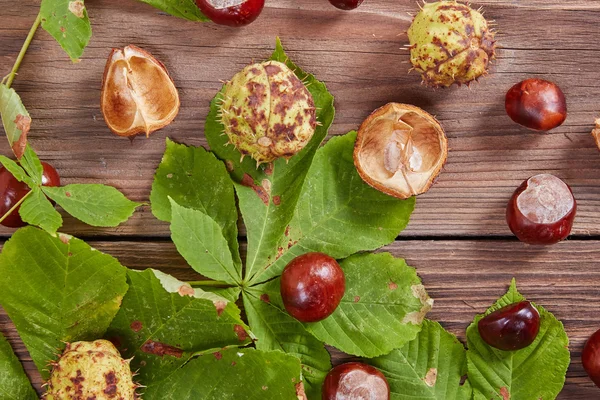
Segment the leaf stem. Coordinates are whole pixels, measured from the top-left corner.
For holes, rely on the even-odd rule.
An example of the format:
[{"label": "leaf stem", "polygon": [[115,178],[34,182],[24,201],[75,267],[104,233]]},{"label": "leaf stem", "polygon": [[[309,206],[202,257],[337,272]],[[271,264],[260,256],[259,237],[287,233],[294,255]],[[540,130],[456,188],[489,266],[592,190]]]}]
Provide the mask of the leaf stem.
[{"label": "leaf stem", "polygon": [[20,206],[24,201],[33,191],[34,190],[30,190],[10,209],[0,218],[0,223],[5,220],[8,216]]},{"label": "leaf stem", "polygon": [[23,45],[18,56],[5,84],[8,89],[11,85],[16,75],[22,61],[35,33],[37,30],[41,22],[41,15],[39,12],[33,24]]},{"label": "leaf stem", "polygon": [[226,287],[232,287],[234,286],[229,283],[221,281],[206,280],[203,280],[199,281],[191,281],[185,282],[193,286],[207,286]]}]

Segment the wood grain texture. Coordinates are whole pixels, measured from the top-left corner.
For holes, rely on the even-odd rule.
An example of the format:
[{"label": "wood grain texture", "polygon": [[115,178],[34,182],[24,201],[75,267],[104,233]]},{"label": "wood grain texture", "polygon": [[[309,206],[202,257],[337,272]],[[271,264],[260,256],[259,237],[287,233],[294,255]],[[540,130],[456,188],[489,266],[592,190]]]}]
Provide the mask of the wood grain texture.
[{"label": "wood grain texture", "polygon": [[[598,390],[587,377],[581,366],[580,357],[581,350],[586,340],[600,325],[600,316],[597,311],[597,305],[600,301],[600,270],[596,267],[600,254],[600,241],[568,241],[547,249],[534,248],[515,241],[478,240],[444,241],[401,240],[382,250],[406,259],[408,264],[416,268],[431,297],[435,299],[434,309],[427,317],[438,321],[465,343],[465,330],[477,313],[483,312],[498,298],[504,294],[512,277],[516,277],[519,290],[529,299],[543,306],[563,322],[570,339],[572,363],[567,376],[567,384],[558,399],[589,400],[600,397]],[[198,279],[197,274],[189,268],[170,242],[104,242],[90,241],[91,245],[118,258],[126,266],[138,269],[151,267],[160,269],[184,280]],[[13,326],[0,308],[0,331],[6,334],[36,385],[39,389],[40,378]],[[334,362],[338,363],[348,359],[334,350]]]},{"label": "wood grain texture", "polygon": [[[600,271],[596,267],[600,254],[600,156],[589,133],[599,112],[598,56],[600,52],[600,2],[593,0],[487,0],[476,3],[485,7],[487,18],[495,19],[502,48],[489,76],[473,87],[435,90],[421,86],[419,76],[409,71],[405,32],[417,7],[414,0],[367,0],[357,11],[346,13],[333,9],[326,0],[268,0],[264,13],[255,23],[241,30],[178,20],[134,0],[86,0],[93,27],[93,37],[80,63],[73,64],[47,33],[38,31],[13,86],[20,93],[33,118],[31,142],[42,158],[57,167],[65,183],[106,183],[117,187],[135,201],[148,201],[153,173],[161,158],[166,136],[191,145],[207,145],[202,132],[210,101],[222,83],[249,62],[269,57],[277,35],[295,62],[325,82],[336,98],[337,116],[330,133],[337,136],[355,128],[374,109],[392,100],[418,105],[437,116],[449,136],[450,154],[444,171],[431,191],[419,198],[410,225],[388,250],[415,265],[436,305],[430,316],[464,340],[465,329],[474,316],[503,294],[511,278],[516,275],[521,291],[563,320],[571,341],[572,361],[566,386],[558,399],[588,400],[600,397],[600,393],[586,377],[580,363],[580,351],[587,337],[599,327]],[[180,92],[182,108],[174,123],[147,139],[128,140],[111,135],[99,111],[100,85],[105,62],[111,48],[132,43],[145,48],[166,64]],[[566,180],[572,187],[579,204],[573,239],[549,249],[535,249],[505,238],[510,234],[504,220],[504,207],[513,190],[528,176],[542,172],[551,172]],[[91,240],[91,245],[118,257],[124,265],[134,268],[155,267],[185,280],[196,277],[167,240],[169,226],[153,218],[148,206],[141,208],[129,222],[115,229],[93,228],[66,216],[63,231]],[[561,86],[568,98],[569,116],[564,125],[548,134],[533,133],[512,123],[504,112],[504,94],[515,82],[534,76],[552,80]],[[0,75],[8,73],[37,12],[40,0],[0,1]],[[9,318],[0,310],[0,330],[7,335],[39,390],[41,381]],[[9,154],[8,145],[0,139],[0,153]],[[8,237],[12,231],[1,228],[0,237]],[[336,363],[343,359],[335,352]],[[494,240],[475,240],[484,236]]]},{"label": "wood grain texture", "polygon": [[[417,104],[438,117],[447,131],[451,151],[444,171],[430,192],[418,198],[418,207],[404,236],[454,236],[509,235],[503,216],[506,200],[522,180],[541,171],[555,173],[571,184],[580,205],[574,231],[577,235],[599,235],[600,156],[589,134],[598,111],[597,55],[600,50],[599,2],[591,1],[485,1],[486,16],[496,20],[502,49],[489,77],[469,88],[434,90],[421,86],[418,74],[408,74],[408,55],[401,48],[407,41],[405,33],[412,18],[406,13],[418,10],[414,1],[369,0],[355,12],[345,13],[332,8],[326,0],[271,0],[257,22],[241,30],[177,20],[135,0],[94,0],[87,2],[94,35],[80,63],[72,64],[49,35],[39,30],[14,85],[34,118],[31,142],[45,160],[54,164],[66,182],[102,182],[118,187],[134,200],[147,201],[153,172],[160,161],[166,136],[189,144],[204,145],[203,128],[209,102],[221,84],[250,61],[268,58],[278,34],[293,60],[325,82],[336,97],[337,117],[330,133],[341,134],[356,128],[373,109],[390,101]],[[167,65],[181,93],[182,109],[173,124],[147,139],[129,140],[112,135],[104,123],[99,108],[101,76],[110,48],[134,43],[150,51]],[[565,124],[548,135],[531,132],[514,124],[505,114],[503,102],[505,91],[522,78],[537,76],[557,81],[568,97],[569,116]],[[37,1],[0,1],[0,71],[9,71],[36,13]],[[64,230],[80,236],[115,235],[168,236],[168,226],[155,220],[146,209],[120,228],[106,229],[91,228],[69,218]],[[8,155],[8,146],[0,140],[1,151]]]}]

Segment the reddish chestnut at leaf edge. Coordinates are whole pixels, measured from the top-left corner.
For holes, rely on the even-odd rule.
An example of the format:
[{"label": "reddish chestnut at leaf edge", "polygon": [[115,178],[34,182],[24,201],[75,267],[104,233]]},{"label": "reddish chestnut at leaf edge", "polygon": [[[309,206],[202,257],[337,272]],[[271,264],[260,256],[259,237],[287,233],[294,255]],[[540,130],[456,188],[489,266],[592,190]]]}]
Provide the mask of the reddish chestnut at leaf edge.
[{"label": "reddish chestnut at leaf edge", "polygon": [[[4,215],[21,199],[30,191],[30,188],[24,183],[17,180],[9,171],[2,167],[0,170],[0,217]],[[42,182],[42,186],[60,186],[60,178],[56,170],[49,164],[42,162],[43,169]],[[19,208],[8,215],[1,223],[4,226],[14,228],[25,226],[26,224],[21,218],[18,212]]]},{"label": "reddish chestnut at leaf edge", "polygon": [[582,363],[584,368],[588,375],[595,384],[600,388],[600,330],[598,330],[590,337],[586,343],[582,353]]},{"label": "reddish chestnut at leaf edge", "polygon": [[247,25],[257,19],[264,7],[265,0],[196,0],[196,4],[203,14],[216,24],[237,27]]},{"label": "reddish chestnut at leaf edge", "polygon": [[282,299],[287,312],[292,316],[302,322],[315,322],[325,319],[335,311],[344,295],[345,289],[345,276],[337,261],[328,255],[321,253],[308,253],[297,257],[288,264],[281,275],[280,288]]},{"label": "reddish chestnut at leaf edge", "polygon": [[555,84],[551,82],[539,79],[527,79],[515,85],[507,92],[505,102],[506,112],[513,121],[530,129],[542,131],[548,131],[561,125],[567,117],[567,108],[565,96],[561,89]]},{"label": "reddish chestnut at leaf edge", "polygon": [[351,10],[355,9],[361,5],[363,1],[364,0],[329,0],[330,3],[337,8],[343,10]]},{"label": "reddish chestnut at leaf edge", "polygon": [[487,344],[495,348],[506,351],[510,351],[519,350],[531,345],[538,335],[540,326],[540,315],[536,308],[528,301],[517,302],[501,308],[491,313],[480,320],[478,324],[478,329],[481,337]]},{"label": "reddish chestnut at leaf edge", "polygon": [[541,174],[532,177],[522,183],[513,194],[507,206],[506,216],[508,225],[512,232],[523,242],[534,245],[547,245],[554,244],[568,237],[571,231],[576,212],[576,201],[569,186],[558,178],[550,174]]},{"label": "reddish chestnut at leaf edge", "polygon": [[330,371],[326,377],[322,389],[322,400],[329,400],[356,399],[367,400],[388,400],[390,396],[390,387],[384,375],[377,369],[369,365],[357,362],[351,362],[337,366]]}]

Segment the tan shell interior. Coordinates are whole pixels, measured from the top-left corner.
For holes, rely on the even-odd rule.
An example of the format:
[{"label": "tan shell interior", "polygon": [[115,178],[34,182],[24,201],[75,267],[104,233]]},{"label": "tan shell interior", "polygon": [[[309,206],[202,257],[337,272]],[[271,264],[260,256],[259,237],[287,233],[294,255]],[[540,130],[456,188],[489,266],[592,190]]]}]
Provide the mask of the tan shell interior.
[{"label": "tan shell interior", "polygon": [[372,113],[361,126],[356,140],[354,158],[357,169],[362,178],[373,187],[395,197],[406,198],[426,192],[436,178],[447,158],[447,140],[443,130],[435,118],[417,107],[396,103],[389,103]]},{"label": "tan shell interior", "polygon": [[111,130],[118,135],[129,136],[141,133],[149,134],[167,125],[174,119],[178,112],[180,103],[177,90],[165,67],[149,53],[135,46],[130,45],[122,49],[115,49],[111,54],[106,65],[102,90],[101,107],[106,122]]},{"label": "tan shell interior", "polygon": [[598,148],[600,149],[600,119],[596,119],[595,122],[595,127],[592,132],[592,135]]}]

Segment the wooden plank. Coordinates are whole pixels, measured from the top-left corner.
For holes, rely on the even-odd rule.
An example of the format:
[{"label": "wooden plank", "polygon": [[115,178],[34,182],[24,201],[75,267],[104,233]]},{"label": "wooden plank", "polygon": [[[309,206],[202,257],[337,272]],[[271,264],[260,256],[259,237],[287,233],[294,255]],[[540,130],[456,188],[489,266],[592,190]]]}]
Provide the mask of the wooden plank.
[{"label": "wooden plank", "polygon": [[[154,170],[160,161],[166,136],[194,145],[206,144],[202,133],[209,102],[220,86],[219,80],[227,79],[251,60],[265,59],[273,48],[275,35],[280,36],[294,61],[326,82],[336,96],[337,116],[331,134],[341,134],[353,129],[375,108],[391,100],[416,104],[437,115],[447,131],[451,150],[446,168],[431,191],[421,197],[405,237],[509,235],[503,216],[506,200],[523,179],[540,172],[553,172],[570,183],[580,204],[573,233],[580,235],[600,235],[600,157],[589,134],[598,111],[597,96],[600,91],[596,61],[600,46],[600,5],[594,1],[513,1],[485,0],[486,15],[496,20],[502,48],[492,74],[470,89],[431,90],[420,85],[419,76],[408,73],[407,54],[400,49],[407,41],[404,33],[416,8],[414,0],[395,1],[369,0],[355,12],[341,13],[324,0],[271,0],[259,20],[243,30],[180,21],[136,1],[97,0],[88,5],[95,34],[80,63],[72,64],[47,32],[38,32],[14,85],[34,118],[31,142],[43,158],[56,166],[65,182],[100,182],[117,186],[133,199],[147,202]],[[110,48],[135,43],[151,51],[168,66],[181,93],[182,109],[174,123],[148,140],[140,138],[131,143],[108,132],[99,109],[101,75]],[[517,80],[536,75],[556,81],[568,95],[569,117],[564,125],[549,134],[532,133],[512,123],[503,110],[503,95]],[[9,71],[36,13],[38,1],[0,1],[0,71]],[[68,218],[64,230],[79,236],[116,235],[168,236],[168,226],[155,220],[146,208],[122,227],[111,229],[92,228]],[[0,139],[0,152],[9,154],[8,146]],[[0,235],[7,236],[11,232],[1,228]]]},{"label": "wooden plank", "polygon": [[[396,256],[406,258],[408,263],[416,268],[435,303],[429,318],[440,321],[446,329],[458,336],[461,341],[465,342],[465,330],[476,314],[482,312],[504,293],[512,277],[516,277],[520,291],[527,297],[548,309],[563,321],[571,342],[572,364],[567,375],[567,383],[559,399],[587,400],[598,397],[598,391],[587,377],[581,366],[580,353],[584,343],[591,334],[600,327],[600,316],[597,312],[597,305],[600,301],[600,270],[596,268],[600,253],[600,241],[568,241],[547,249],[534,248],[512,241],[469,240],[461,241],[427,241],[407,240],[396,242],[385,249]],[[134,268],[154,267],[173,274],[181,279],[197,279],[197,274],[189,269],[172,244],[167,242],[94,242],[90,245],[115,256],[125,265]],[[2,310],[0,314],[0,330],[7,335],[38,388],[40,380],[30,359],[13,326]],[[334,360],[337,364],[347,358],[334,351]]]}]

